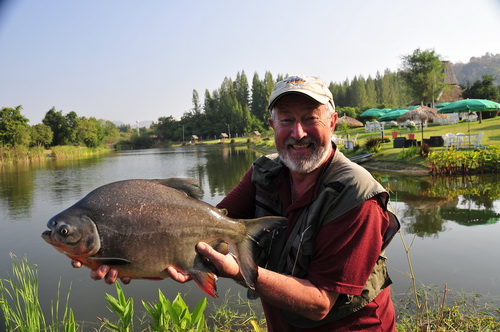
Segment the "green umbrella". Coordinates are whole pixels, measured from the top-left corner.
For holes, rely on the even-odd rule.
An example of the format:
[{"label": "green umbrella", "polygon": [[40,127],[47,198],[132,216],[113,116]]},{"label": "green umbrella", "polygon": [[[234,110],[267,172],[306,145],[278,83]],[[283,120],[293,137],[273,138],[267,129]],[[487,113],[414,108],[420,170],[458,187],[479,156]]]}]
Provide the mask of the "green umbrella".
[{"label": "green umbrella", "polygon": [[446,105],[437,112],[443,114],[449,113],[478,112],[485,111],[489,111],[497,109],[500,109],[500,104],[493,101],[482,99],[466,99],[448,103],[450,104]]},{"label": "green umbrella", "polygon": [[396,108],[398,109],[394,109],[381,116],[378,120],[381,121],[388,121],[395,120],[400,116],[404,114],[410,110],[403,108]]},{"label": "green umbrella", "polygon": [[[482,99],[465,99],[463,100],[459,100],[451,103],[439,109],[438,113],[442,114],[451,113],[478,112],[495,110],[500,108],[500,104],[493,101]],[[469,142],[470,140],[470,121],[468,121]]]},{"label": "green umbrella", "polygon": [[435,104],[435,108],[441,108],[450,104],[450,102],[442,102],[444,103],[440,103],[436,105]]},{"label": "green umbrella", "polygon": [[362,114],[361,112],[360,117],[377,117],[383,115],[385,112],[383,110],[376,108],[366,109]]}]

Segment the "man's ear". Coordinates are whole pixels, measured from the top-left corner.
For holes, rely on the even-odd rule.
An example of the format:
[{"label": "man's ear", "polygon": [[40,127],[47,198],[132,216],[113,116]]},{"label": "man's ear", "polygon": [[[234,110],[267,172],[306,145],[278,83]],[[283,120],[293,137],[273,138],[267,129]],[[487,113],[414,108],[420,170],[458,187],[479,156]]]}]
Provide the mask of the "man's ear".
[{"label": "man's ear", "polygon": [[331,129],[334,130],[335,128],[336,123],[338,118],[338,113],[334,112],[331,116]]},{"label": "man's ear", "polygon": [[274,120],[272,118],[268,118],[268,122],[269,124],[273,129],[274,131]]}]

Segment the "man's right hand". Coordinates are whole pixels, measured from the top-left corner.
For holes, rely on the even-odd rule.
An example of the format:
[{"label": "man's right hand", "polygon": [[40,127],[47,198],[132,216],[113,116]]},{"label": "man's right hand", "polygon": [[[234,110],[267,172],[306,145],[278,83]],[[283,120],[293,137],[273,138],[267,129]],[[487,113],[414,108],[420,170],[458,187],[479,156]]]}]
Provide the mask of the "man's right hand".
[{"label": "man's right hand", "polygon": [[[107,284],[111,284],[115,283],[118,278],[118,272],[116,269],[112,269],[107,265],[101,265],[96,269],[90,271],[90,277],[94,280],[99,280],[104,279]],[[72,260],[71,264],[74,268],[78,268],[82,267],[82,263],[77,260]],[[132,278],[126,277],[119,277],[123,284],[129,284]]]}]

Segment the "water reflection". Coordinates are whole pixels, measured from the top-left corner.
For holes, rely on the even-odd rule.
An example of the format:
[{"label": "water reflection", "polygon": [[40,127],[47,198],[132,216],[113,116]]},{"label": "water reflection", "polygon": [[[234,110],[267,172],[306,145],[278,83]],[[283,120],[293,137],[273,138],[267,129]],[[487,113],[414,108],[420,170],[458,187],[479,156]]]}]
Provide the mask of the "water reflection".
[{"label": "water reflection", "polygon": [[392,201],[404,203],[404,207],[396,211],[403,224],[404,229],[406,233],[414,234],[420,237],[437,237],[441,233],[447,230],[446,223],[450,221],[466,226],[474,226],[495,223],[500,219],[500,214],[494,203],[500,199],[500,178],[498,174],[452,177],[415,177],[389,176],[381,174],[375,174],[376,178],[391,192]]},{"label": "water reflection", "polygon": [[22,165],[18,167],[11,165],[0,167],[0,206],[4,211],[8,212],[10,218],[14,219],[26,213],[31,214],[31,208],[33,201],[34,179],[34,174],[31,169],[30,165]]},{"label": "water reflection", "polygon": [[207,152],[207,163],[204,168],[207,174],[209,191],[211,197],[220,196],[224,196],[235,187],[253,161],[256,159],[257,155],[253,150],[250,150],[246,147],[231,147],[223,146],[219,149],[212,149]]}]

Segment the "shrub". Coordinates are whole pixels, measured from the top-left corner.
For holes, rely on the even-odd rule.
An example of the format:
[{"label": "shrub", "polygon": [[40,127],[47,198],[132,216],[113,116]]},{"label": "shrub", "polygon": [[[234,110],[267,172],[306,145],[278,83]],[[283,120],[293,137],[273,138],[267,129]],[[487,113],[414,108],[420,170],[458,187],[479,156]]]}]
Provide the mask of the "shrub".
[{"label": "shrub", "polygon": [[372,152],[376,153],[380,151],[381,149],[381,143],[382,139],[380,138],[369,138],[365,143],[365,148],[367,151],[368,152]]},{"label": "shrub", "polygon": [[429,153],[429,163],[430,171],[434,174],[449,174],[447,175],[460,174],[493,172],[497,172],[500,168],[500,146],[491,146],[487,149],[483,149],[464,151],[451,149],[440,152],[433,152]]},{"label": "shrub", "polygon": [[418,151],[419,155],[423,157],[427,157],[431,150],[428,144],[424,143],[420,146],[420,147]]}]

